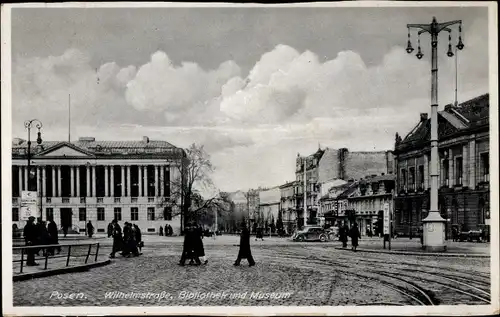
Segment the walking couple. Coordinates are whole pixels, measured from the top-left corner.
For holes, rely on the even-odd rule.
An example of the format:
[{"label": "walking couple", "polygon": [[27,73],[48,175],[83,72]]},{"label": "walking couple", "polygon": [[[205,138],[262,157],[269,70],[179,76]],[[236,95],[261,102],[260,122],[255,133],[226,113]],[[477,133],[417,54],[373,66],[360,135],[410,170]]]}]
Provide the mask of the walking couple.
[{"label": "walking couple", "polygon": [[190,259],[189,265],[194,264],[195,261],[197,265],[201,265],[200,256],[205,266],[208,262],[205,256],[204,248],[202,238],[203,240],[203,232],[202,228],[191,222],[185,228],[185,232],[183,250],[181,258],[179,265],[184,266],[187,259]]}]

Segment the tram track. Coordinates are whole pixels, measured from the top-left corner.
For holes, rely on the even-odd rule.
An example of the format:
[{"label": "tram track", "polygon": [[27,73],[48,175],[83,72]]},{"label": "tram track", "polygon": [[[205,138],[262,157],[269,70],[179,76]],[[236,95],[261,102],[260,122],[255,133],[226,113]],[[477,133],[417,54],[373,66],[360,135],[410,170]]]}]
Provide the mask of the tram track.
[{"label": "tram track", "polygon": [[[459,271],[460,276],[443,272],[447,268],[435,266],[431,268],[439,270],[438,272],[432,271],[425,271],[409,268],[411,263],[407,262],[402,263],[403,268],[399,263],[395,264],[371,259],[361,259],[352,257],[342,258],[341,260],[323,257],[311,256],[308,258],[291,253],[288,250],[280,253],[280,257],[309,262],[315,265],[325,265],[348,274],[354,275],[364,278],[381,281],[381,279],[366,276],[366,274],[384,276],[387,279],[398,280],[406,285],[405,290],[397,289],[398,292],[403,294],[421,305],[438,305],[449,301],[455,304],[457,300],[466,304],[487,304],[491,303],[489,289],[484,289],[489,286],[489,282],[480,279],[488,279],[482,274],[474,276],[468,272]],[[382,263],[391,267],[391,271],[378,270],[364,263]],[[356,263],[357,268],[365,273],[352,272],[352,262]],[[383,285],[389,288],[394,288],[394,282]],[[348,261],[353,260],[350,265],[344,262]],[[438,285],[438,294],[434,291]],[[421,298],[415,296],[416,292]],[[414,290],[408,292],[408,288]],[[411,272],[417,274],[412,276]],[[453,290],[453,294],[448,292]],[[417,285],[422,284],[426,286]]]}]

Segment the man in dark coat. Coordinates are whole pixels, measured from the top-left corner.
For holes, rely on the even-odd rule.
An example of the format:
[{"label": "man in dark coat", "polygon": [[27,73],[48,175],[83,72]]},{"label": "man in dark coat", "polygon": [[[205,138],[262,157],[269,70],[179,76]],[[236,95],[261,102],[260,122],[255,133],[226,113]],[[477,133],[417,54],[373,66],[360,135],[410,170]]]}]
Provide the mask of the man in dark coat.
[{"label": "man in dark coat", "polygon": [[115,218],[112,222],[111,235],[113,238],[113,242],[112,251],[110,255],[110,258],[115,258],[115,253],[121,250],[122,250],[123,241],[122,236],[122,231],[116,219]]},{"label": "man in dark coat", "polygon": [[86,226],[87,230],[87,235],[88,233],[89,238],[92,238],[92,236],[94,232],[94,228],[90,220],[89,220]]},{"label": "man in dark coat", "polygon": [[349,233],[349,229],[347,225],[347,223],[343,223],[340,228],[339,231],[339,236],[340,240],[342,243],[342,247],[345,248],[347,247],[348,237]]},{"label": "man in dark coat", "polygon": [[160,226],[159,231],[159,236],[163,236],[164,234],[163,226]]},{"label": "man in dark coat", "polygon": [[[58,245],[58,231],[57,224],[52,220],[54,219],[50,219],[47,227],[49,236],[49,244],[56,245]],[[49,251],[50,251],[50,254],[54,255],[54,247],[51,247]],[[61,247],[56,247],[58,255],[60,253],[61,249]]]},{"label": "man in dark coat", "polygon": [[[37,244],[40,245],[49,245],[50,243],[50,238],[47,227],[46,222],[42,221],[39,218],[39,221],[37,225],[38,229],[38,239]],[[48,251],[51,251],[46,248],[42,248],[43,253],[44,257]]]},{"label": "man in dark coat", "polygon": [[234,264],[234,266],[239,266],[241,261],[241,259],[245,258],[249,261],[249,266],[254,266],[255,262],[251,253],[250,244],[250,233],[245,223],[241,223],[241,229],[239,251],[238,256]]},{"label": "man in dark coat", "polygon": [[[34,223],[35,217],[30,216],[27,222],[27,223],[24,228],[23,233],[23,234],[25,241],[26,246],[32,246],[36,244],[37,236],[37,229],[35,224]],[[28,250],[27,248],[27,261],[26,265],[29,266],[35,266],[39,264],[35,262],[35,251],[33,248],[29,248]]]},{"label": "man in dark coat", "polygon": [[138,249],[139,247],[139,252],[143,251],[142,250],[143,244],[144,246],[142,239],[142,234],[140,229],[137,224],[135,224],[133,225],[134,229],[135,237],[137,245]]},{"label": "man in dark coat", "polygon": [[357,223],[354,223],[350,230],[351,243],[352,245],[352,250],[355,251],[358,245],[358,239],[361,238]]},{"label": "man in dark coat", "polygon": [[108,238],[111,237],[112,237],[113,233],[113,227],[114,229],[113,222],[111,222],[108,224],[107,231]]},{"label": "man in dark coat", "polygon": [[66,237],[68,233],[68,229],[69,229],[67,225],[64,225],[62,229],[63,229],[64,238],[65,237]]},{"label": "man in dark coat", "polygon": [[200,257],[204,264],[206,265],[208,262],[205,255],[203,241],[203,231],[202,229],[199,225],[196,230],[195,239],[194,237],[195,252],[196,256]]},{"label": "man in dark coat", "polygon": [[135,231],[133,228],[131,223],[125,222],[124,228],[123,230],[124,246],[124,250],[122,254],[124,256],[130,257],[130,253],[131,254],[138,257],[139,253],[137,247]]},{"label": "man in dark coat", "polygon": [[185,229],[185,235],[184,239],[183,250],[181,258],[179,265],[184,266],[186,261],[189,257],[190,261],[195,260],[197,265],[201,265],[201,262],[195,251],[195,241],[196,237],[195,236],[196,234],[195,229],[193,225],[189,224]]}]

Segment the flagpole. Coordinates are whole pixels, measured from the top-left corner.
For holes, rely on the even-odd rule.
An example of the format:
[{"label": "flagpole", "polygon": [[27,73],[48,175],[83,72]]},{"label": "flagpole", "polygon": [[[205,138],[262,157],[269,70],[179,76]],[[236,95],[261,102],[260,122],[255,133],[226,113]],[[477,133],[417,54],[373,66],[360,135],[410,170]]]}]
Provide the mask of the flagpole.
[{"label": "flagpole", "polygon": [[71,109],[71,96],[69,93],[68,98],[68,114],[69,112],[68,121],[68,142],[71,142]]}]

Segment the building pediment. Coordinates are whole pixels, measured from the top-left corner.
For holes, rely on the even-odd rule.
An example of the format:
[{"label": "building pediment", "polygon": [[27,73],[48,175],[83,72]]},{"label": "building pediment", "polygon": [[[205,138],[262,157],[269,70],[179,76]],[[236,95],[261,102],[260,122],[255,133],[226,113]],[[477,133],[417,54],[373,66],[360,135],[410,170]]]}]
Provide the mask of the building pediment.
[{"label": "building pediment", "polygon": [[91,157],[95,155],[70,143],[63,142],[45,150],[37,154],[36,153],[36,157],[80,157]]}]

